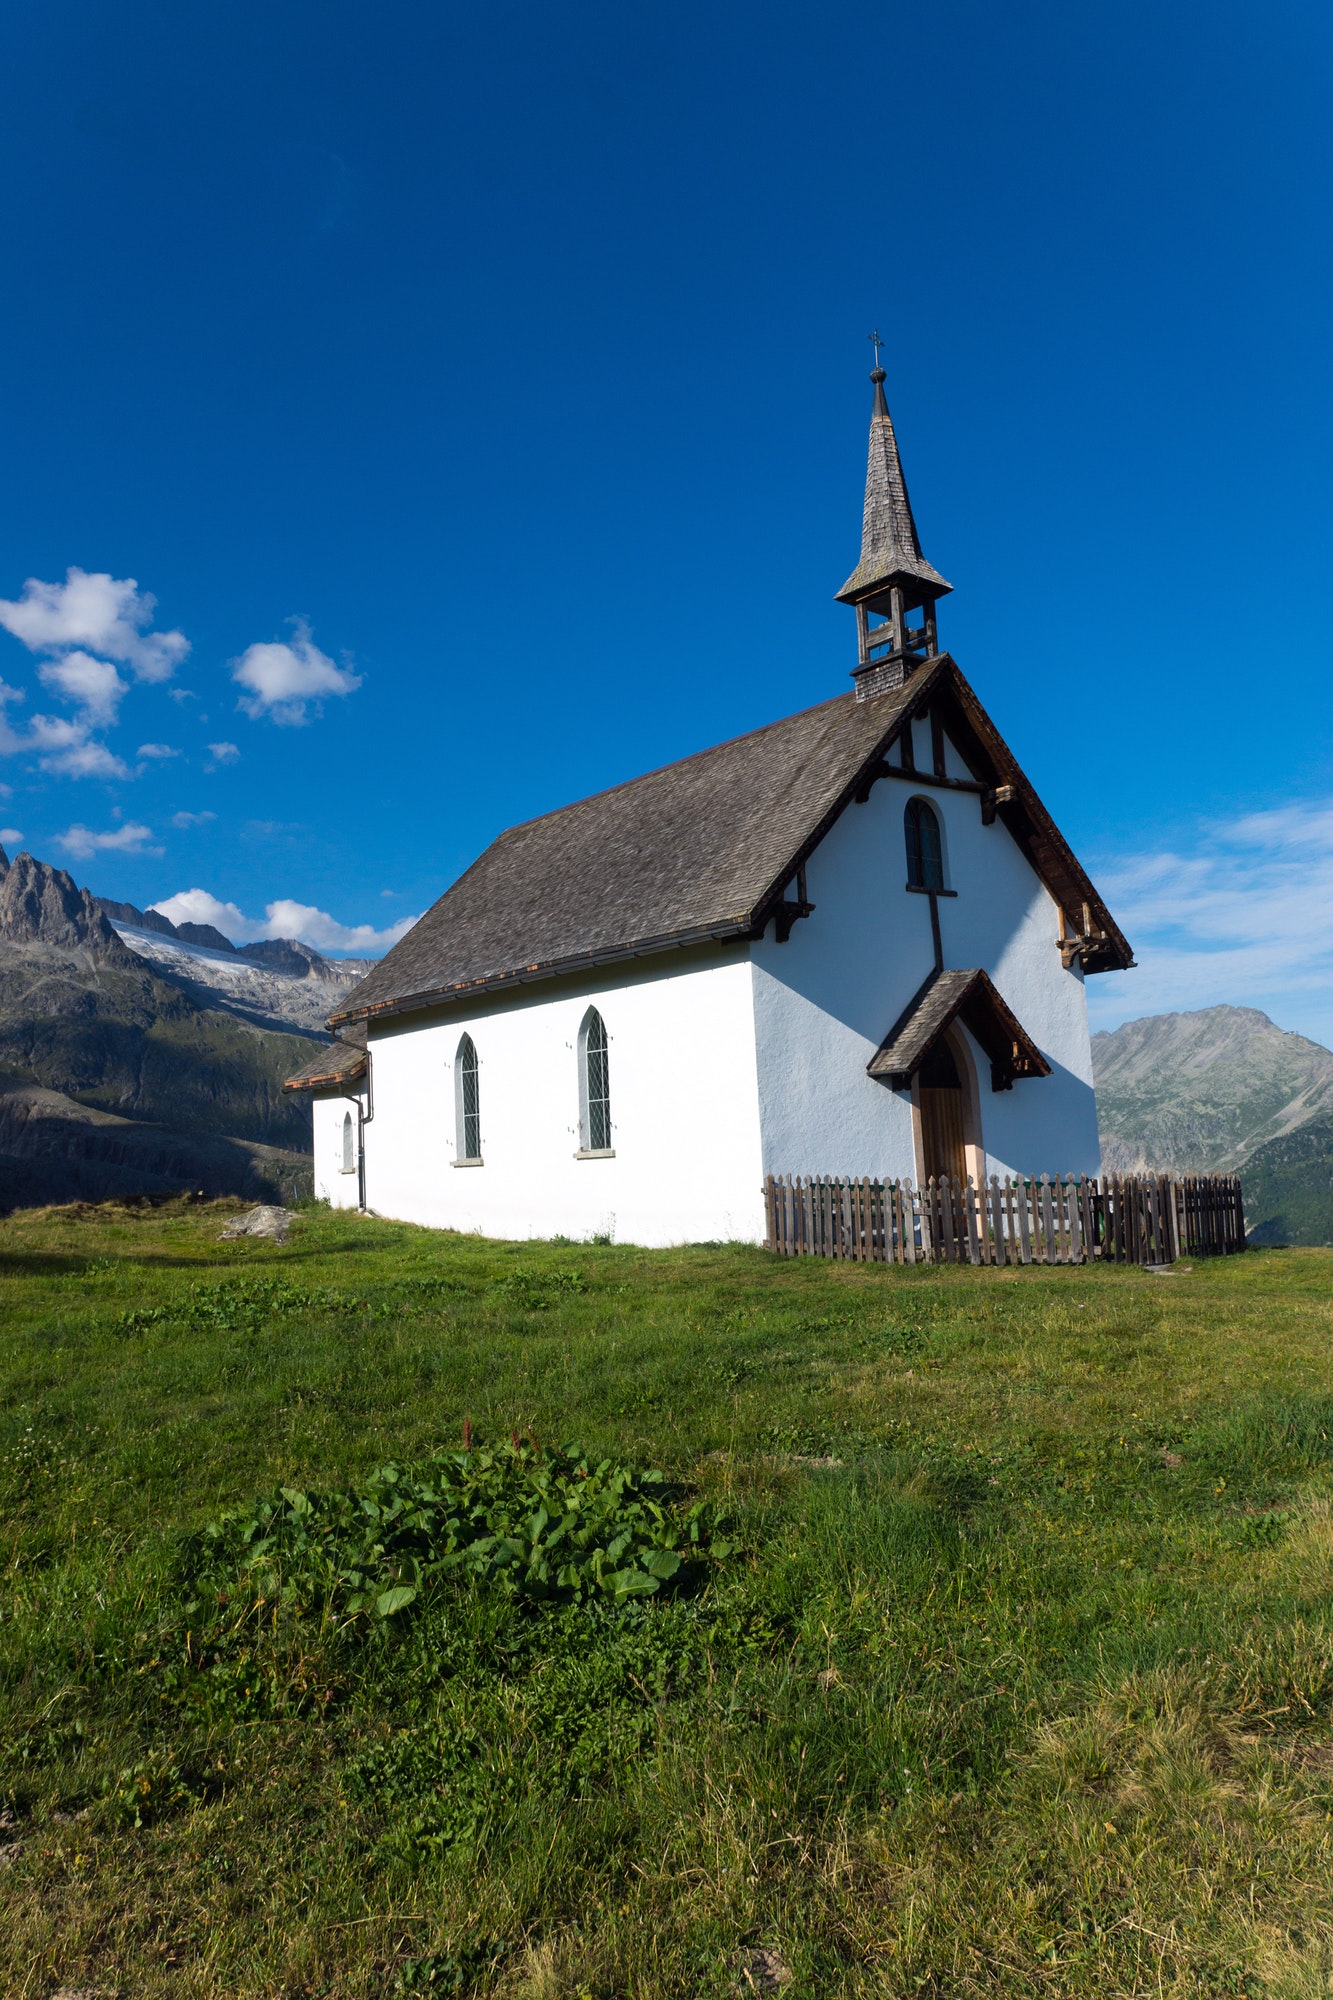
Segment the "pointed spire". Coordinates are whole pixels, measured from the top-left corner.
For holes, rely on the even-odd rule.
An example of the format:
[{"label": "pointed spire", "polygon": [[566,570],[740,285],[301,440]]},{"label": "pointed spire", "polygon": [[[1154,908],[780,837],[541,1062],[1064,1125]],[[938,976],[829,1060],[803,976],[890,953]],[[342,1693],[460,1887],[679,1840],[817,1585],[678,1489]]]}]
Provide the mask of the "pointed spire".
[{"label": "pointed spire", "polygon": [[836,596],[839,601],[854,602],[870,597],[879,589],[887,589],[895,582],[903,584],[909,605],[933,601],[953,588],[922,555],[892,421],[884,393],[885,372],[881,366],[877,364],[870,377],[874,387],[863,517],[861,556],[857,567]]}]

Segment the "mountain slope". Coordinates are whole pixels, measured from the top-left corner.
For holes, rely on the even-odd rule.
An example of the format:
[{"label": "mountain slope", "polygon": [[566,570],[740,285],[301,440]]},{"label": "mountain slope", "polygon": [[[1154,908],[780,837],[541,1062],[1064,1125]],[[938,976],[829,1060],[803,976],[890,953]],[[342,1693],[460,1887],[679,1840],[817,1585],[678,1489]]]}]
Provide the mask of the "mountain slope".
[{"label": "mountain slope", "polygon": [[1258,1148],[1245,1163],[1242,1186],[1250,1241],[1260,1244],[1333,1245],[1333,1117],[1320,1117]]},{"label": "mountain slope", "polygon": [[1333,1052],[1304,1037],[1281,1030],[1259,1010],[1220,1006],[1194,1012],[1148,1017],[1093,1036],[1092,1044],[1103,1167],[1107,1171],[1237,1171],[1261,1148],[1325,1115],[1333,1117]]},{"label": "mountain slope", "polygon": [[303,1155],[230,1137],[189,1134],[107,1113],[19,1077],[0,1075],[0,1210],[80,1199],[91,1201],[202,1188],[210,1194],[235,1194],[254,1201],[287,1201],[310,1190],[309,1160]]},{"label": "mountain slope", "polygon": [[0,1124],[0,1206],[52,1197],[58,1185],[70,1199],[96,1185],[102,1192],[133,1192],[172,1186],[202,1187],[209,1193],[291,1189],[304,1170],[310,1139],[308,1108],[281,1090],[284,1079],[307,1061],[316,1037],[262,1027],[239,1010],[202,1004],[181,982],[163,978],[124,942],[95,900],[66,874],[23,854],[10,866],[0,851],[0,1069],[5,1070],[6,1113]]}]

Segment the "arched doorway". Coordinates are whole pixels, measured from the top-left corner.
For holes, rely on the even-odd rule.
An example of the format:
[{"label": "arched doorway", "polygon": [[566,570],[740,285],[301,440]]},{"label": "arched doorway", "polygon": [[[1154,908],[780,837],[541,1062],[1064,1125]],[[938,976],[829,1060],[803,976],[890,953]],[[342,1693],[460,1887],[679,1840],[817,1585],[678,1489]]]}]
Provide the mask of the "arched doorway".
[{"label": "arched doorway", "polygon": [[966,1175],[963,1083],[953,1053],[943,1038],[926,1058],[917,1074],[917,1092],[921,1125],[922,1176],[926,1180],[946,1175],[957,1185]]}]

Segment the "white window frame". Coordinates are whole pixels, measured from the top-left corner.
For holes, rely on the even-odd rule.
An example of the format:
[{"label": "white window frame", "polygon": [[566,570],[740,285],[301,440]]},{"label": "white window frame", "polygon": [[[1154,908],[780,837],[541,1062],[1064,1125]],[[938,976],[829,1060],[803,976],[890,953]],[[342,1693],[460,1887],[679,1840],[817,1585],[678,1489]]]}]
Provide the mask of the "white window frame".
[{"label": "white window frame", "polygon": [[[615,1158],[615,1149],[610,1143],[614,1128],[610,1111],[609,1072],[609,1035],[604,1018],[595,1006],[589,1005],[580,1024],[577,1042],[579,1097],[579,1147],[575,1157],[582,1160]],[[590,1088],[590,1035],[594,1022],[600,1027],[603,1045],[601,1053],[603,1095],[594,1096]],[[592,1146],[595,1106],[604,1106],[604,1133],[596,1136],[604,1136],[608,1143],[602,1146]]]},{"label": "white window frame", "polygon": [[[455,1107],[455,1167],[479,1167],[484,1164],[481,1141],[479,1074],[480,1061],[475,1043],[469,1032],[464,1031],[457,1046],[454,1063]],[[469,1074],[473,1080],[472,1103],[470,1109],[467,1102],[467,1086]],[[469,1149],[469,1121],[474,1128],[475,1150]]]}]

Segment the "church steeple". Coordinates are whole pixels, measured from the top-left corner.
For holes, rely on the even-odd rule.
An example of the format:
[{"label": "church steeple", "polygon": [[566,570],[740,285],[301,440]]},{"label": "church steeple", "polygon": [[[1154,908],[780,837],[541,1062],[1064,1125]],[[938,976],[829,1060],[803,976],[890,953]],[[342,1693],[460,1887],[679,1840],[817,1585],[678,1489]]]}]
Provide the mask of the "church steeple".
[{"label": "church steeple", "polygon": [[[853,673],[859,698],[901,685],[913,668],[938,650],[934,602],[953,588],[923,557],[884,390],[885,372],[879,364],[879,337],[875,333],[876,365],[869,379],[874,383],[860,561],[836,597],[857,610],[858,664]],[[908,613],[923,610],[922,625],[908,627]]]}]

